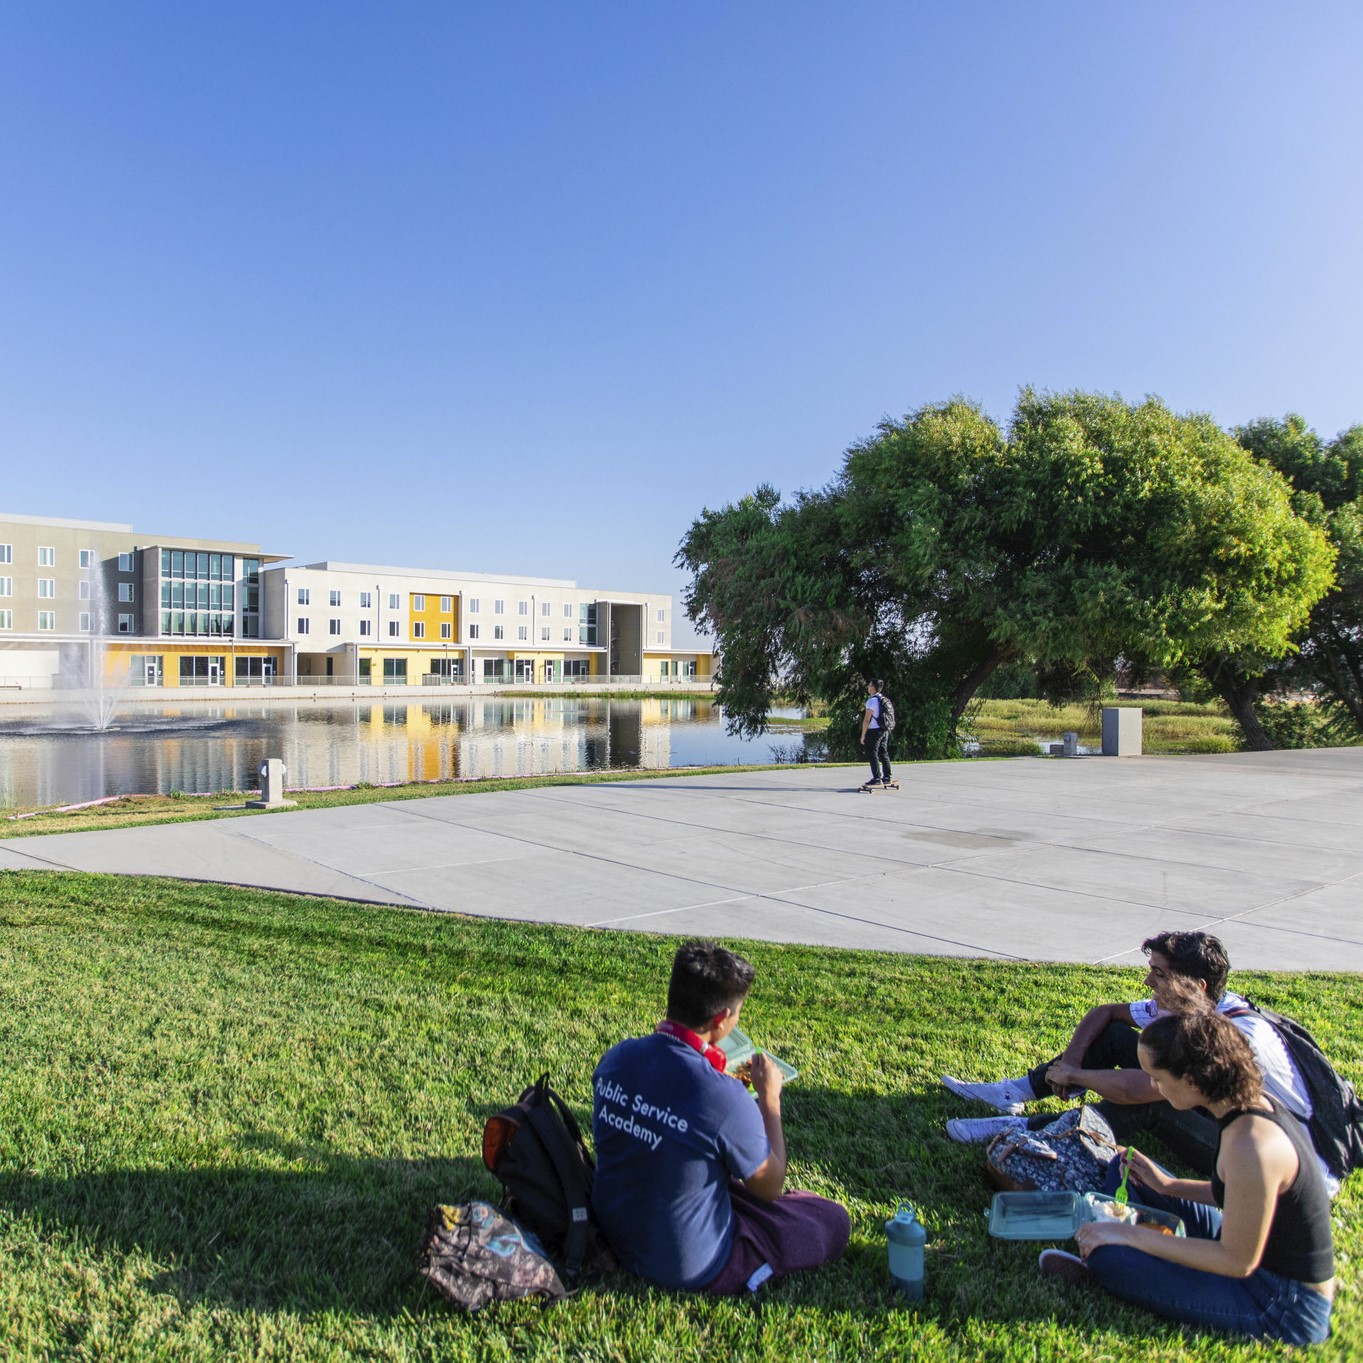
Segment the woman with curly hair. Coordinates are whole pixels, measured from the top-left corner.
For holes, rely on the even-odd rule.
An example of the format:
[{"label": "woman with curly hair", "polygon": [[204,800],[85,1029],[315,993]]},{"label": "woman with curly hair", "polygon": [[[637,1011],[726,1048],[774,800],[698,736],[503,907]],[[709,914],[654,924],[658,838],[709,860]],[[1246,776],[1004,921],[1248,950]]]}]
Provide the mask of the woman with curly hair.
[{"label": "woman with curly hair", "polygon": [[[1294,1344],[1318,1343],[1328,1338],[1335,1284],[1330,1201],[1308,1136],[1297,1120],[1264,1097],[1255,1057],[1243,1034],[1231,1022],[1191,1001],[1189,1011],[1160,1017],[1141,1032],[1138,1060],[1166,1100],[1179,1109],[1206,1108],[1221,1129],[1211,1180],[1179,1180],[1135,1150],[1123,1152],[1134,1184],[1133,1202],[1175,1213],[1185,1221],[1188,1239],[1169,1236],[1147,1226],[1105,1221],[1081,1226],[1076,1236],[1082,1259],[1055,1249],[1042,1252],[1041,1271],[1074,1282],[1093,1282],[1121,1298],[1171,1320]],[[1109,1192],[1116,1188],[1123,1160],[1112,1160]]]}]

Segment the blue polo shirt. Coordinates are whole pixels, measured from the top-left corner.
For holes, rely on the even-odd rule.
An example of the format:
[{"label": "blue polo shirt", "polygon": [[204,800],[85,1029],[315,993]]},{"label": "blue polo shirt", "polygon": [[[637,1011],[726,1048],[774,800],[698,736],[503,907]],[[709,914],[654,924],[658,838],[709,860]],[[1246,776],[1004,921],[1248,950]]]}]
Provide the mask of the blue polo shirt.
[{"label": "blue polo shirt", "polygon": [[593,1137],[597,1164],[592,1197],[593,1212],[623,1266],[657,1285],[670,1288],[698,1288],[714,1278],[728,1261],[735,1231],[728,1180],[750,1178],[771,1154],[759,1108],[743,1084],[715,1070],[699,1053],[678,1038],[655,1034],[618,1043],[602,1058],[594,1074]]}]

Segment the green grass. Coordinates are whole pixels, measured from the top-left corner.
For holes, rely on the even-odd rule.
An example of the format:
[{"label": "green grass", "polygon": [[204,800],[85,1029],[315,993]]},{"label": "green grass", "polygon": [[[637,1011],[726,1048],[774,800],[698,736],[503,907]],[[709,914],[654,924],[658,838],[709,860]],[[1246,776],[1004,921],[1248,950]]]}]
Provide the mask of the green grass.
[{"label": "green grass", "polygon": [[[1057,707],[1040,700],[992,700],[983,702],[970,725],[962,724],[963,737],[967,731],[980,742],[982,756],[1036,755],[1036,740],[1059,742],[1064,731],[1077,731],[1081,745],[1097,747],[1101,739],[1100,714],[1086,705],[1074,704]],[[1152,754],[1215,753],[1237,751],[1240,745],[1238,727],[1220,704],[1198,704],[1170,700],[1131,702],[1143,708],[1143,751]]]},{"label": "green grass", "polygon": [[[58,833],[228,818],[250,818],[290,812],[245,809],[243,792],[221,792],[210,797],[177,793],[162,795],[131,795],[84,808],[46,809],[0,821],[0,839]],[[300,809],[307,809],[573,785],[660,779],[682,775],[707,775],[785,769],[786,764],[755,764],[647,770],[636,769],[404,784],[390,787],[366,784],[330,791],[286,790],[286,795]]]},{"label": "green grass", "polygon": [[[1067,1023],[1093,1001],[1133,995],[1136,971],[973,962],[742,943],[759,970],[744,1027],[803,1070],[784,1101],[794,1183],[843,1200],[853,1214],[853,1244],[842,1263],[770,1288],[758,1305],[658,1293],[622,1276],[594,1286],[550,1312],[515,1303],[470,1320],[448,1309],[412,1272],[427,1206],[494,1190],[477,1156],[482,1121],[542,1069],[583,1110],[596,1056],[621,1036],[649,1028],[659,1016],[673,941],[658,937],[470,920],[228,888],[140,879],[0,872],[0,1359],[125,1360],[748,1359],[1251,1360],[1282,1352],[1176,1330],[1109,1300],[1038,1279],[1034,1247],[990,1240],[980,1149],[947,1143],[941,1123],[958,1108],[936,1083],[943,1070],[985,1077],[1012,1072],[1064,1041]],[[1345,1071],[1363,1078],[1363,993],[1356,977],[1238,975],[1236,983],[1311,1025]],[[902,1196],[915,1201],[930,1232],[926,1300],[908,1309],[888,1290],[882,1223]],[[1349,1186],[1337,1205],[1341,1286],[1335,1338],[1317,1357],[1363,1355],[1358,1189]]]}]

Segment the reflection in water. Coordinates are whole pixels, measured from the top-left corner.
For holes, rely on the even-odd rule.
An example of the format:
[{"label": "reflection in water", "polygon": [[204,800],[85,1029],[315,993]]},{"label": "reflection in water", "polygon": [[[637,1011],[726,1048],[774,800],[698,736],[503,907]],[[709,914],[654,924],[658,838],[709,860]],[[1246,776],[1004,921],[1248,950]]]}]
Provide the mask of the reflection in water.
[{"label": "reflection in water", "polygon": [[124,728],[104,733],[67,731],[61,707],[12,706],[0,709],[0,808],[52,806],[129,793],[212,793],[255,788],[260,764],[268,757],[283,757],[289,787],[334,787],[628,768],[659,769],[700,765],[768,762],[793,756],[790,734],[745,741],[725,735],[720,709],[707,699],[624,701],[491,697],[452,701],[269,705],[243,703],[130,708],[119,716]]}]

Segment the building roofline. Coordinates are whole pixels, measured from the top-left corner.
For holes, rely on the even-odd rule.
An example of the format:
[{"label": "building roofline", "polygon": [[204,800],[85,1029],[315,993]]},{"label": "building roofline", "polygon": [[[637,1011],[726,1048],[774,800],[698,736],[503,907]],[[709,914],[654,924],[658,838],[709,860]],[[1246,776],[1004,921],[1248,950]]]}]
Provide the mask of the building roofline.
[{"label": "building roofline", "polygon": [[329,560],[291,566],[310,570],[375,575],[387,575],[419,578],[497,583],[512,585],[539,586],[578,589],[577,580],[533,577],[474,572],[463,572],[445,569],[429,569],[333,561]]}]

